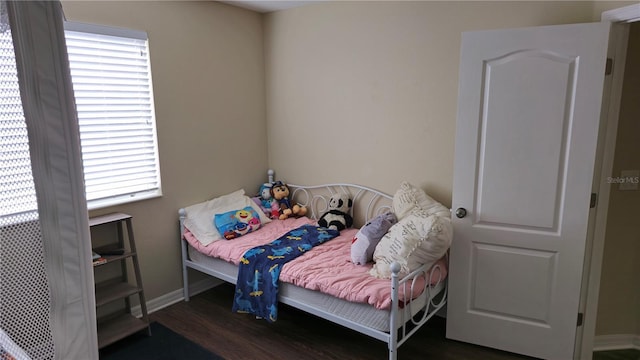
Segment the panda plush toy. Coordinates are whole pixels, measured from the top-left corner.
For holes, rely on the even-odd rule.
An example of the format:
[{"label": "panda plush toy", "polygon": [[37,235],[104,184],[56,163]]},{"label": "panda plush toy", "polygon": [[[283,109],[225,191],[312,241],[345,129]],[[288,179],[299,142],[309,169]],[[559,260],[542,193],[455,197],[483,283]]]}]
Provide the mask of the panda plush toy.
[{"label": "panda plush toy", "polygon": [[318,221],[319,226],[340,231],[353,225],[353,220],[349,212],[353,204],[352,200],[347,194],[341,193],[332,195],[329,201],[328,208],[329,210],[322,215]]}]

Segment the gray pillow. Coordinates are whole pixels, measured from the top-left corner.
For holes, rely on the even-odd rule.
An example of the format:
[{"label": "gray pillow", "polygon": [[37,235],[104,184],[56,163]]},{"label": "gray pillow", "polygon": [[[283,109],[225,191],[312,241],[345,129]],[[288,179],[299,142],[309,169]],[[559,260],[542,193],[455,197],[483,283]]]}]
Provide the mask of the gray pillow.
[{"label": "gray pillow", "polygon": [[387,232],[391,226],[397,222],[395,214],[391,212],[388,212],[377,216],[362,227],[355,236],[351,245],[351,259],[354,264],[363,265],[373,260],[373,255],[375,248],[378,243]]}]

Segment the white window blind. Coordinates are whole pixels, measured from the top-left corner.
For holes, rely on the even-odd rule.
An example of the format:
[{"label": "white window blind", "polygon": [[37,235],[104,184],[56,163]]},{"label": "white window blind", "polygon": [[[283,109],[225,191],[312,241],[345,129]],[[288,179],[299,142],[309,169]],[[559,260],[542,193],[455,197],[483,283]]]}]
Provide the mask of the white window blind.
[{"label": "white window blind", "polygon": [[80,132],[86,192],[89,209],[113,205],[161,195],[161,190],[152,88],[147,36],[144,32],[85,24],[65,23],[65,31],[72,81],[74,89]]},{"label": "white window blind", "polygon": [[[146,32],[75,23],[65,23],[65,32],[79,121],[87,202],[91,209],[144,199],[161,195],[161,190],[150,65]],[[36,212],[37,206],[31,171],[29,148],[10,31],[0,32],[0,138],[2,145],[0,172],[1,199],[3,204],[0,214],[8,222],[8,216]]]}]

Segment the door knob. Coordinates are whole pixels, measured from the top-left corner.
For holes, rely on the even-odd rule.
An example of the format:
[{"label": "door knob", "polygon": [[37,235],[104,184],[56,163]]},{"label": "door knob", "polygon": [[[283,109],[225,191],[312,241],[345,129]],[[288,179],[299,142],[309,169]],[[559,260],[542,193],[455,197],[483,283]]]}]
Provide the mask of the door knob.
[{"label": "door knob", "polygon": [[455,215],[459,218],[464,218],[467,214],[467,213],[466,209],[462,208],[458,208],[457,210],[456,208]]}]

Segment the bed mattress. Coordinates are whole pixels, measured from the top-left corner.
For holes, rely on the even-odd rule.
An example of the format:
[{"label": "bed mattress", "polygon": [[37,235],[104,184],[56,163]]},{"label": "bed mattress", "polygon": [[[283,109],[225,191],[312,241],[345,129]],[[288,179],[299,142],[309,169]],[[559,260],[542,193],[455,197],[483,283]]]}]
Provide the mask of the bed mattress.
[{"label": "bed mattress", "polygon": [[[378,309],[366,303],[355,303],[320,292],[299,287],[289,283],[281,282],[279,288],[279,298],[286,304],[293,302],[311,307],[325,313],[315,314],[324,317],[331,314],[366,327],[385,332],[389,331],[390,318],[388,310]],[[188,251],[191,262],[196,264],[216,273],[215,276],[232,283],[237,279],[238,269],[237,265],[215,258],[209,257],[188,245]],[[407,320],[408,312],[415,313],[412,309],[421,309],[426,303],[426,297],[424,293],[423,295],[414,300],[411,307],[402,312],[398,320],[398,325]],[[443,281],[431,290],[432,294],[439,293],[443,287]]]}]

